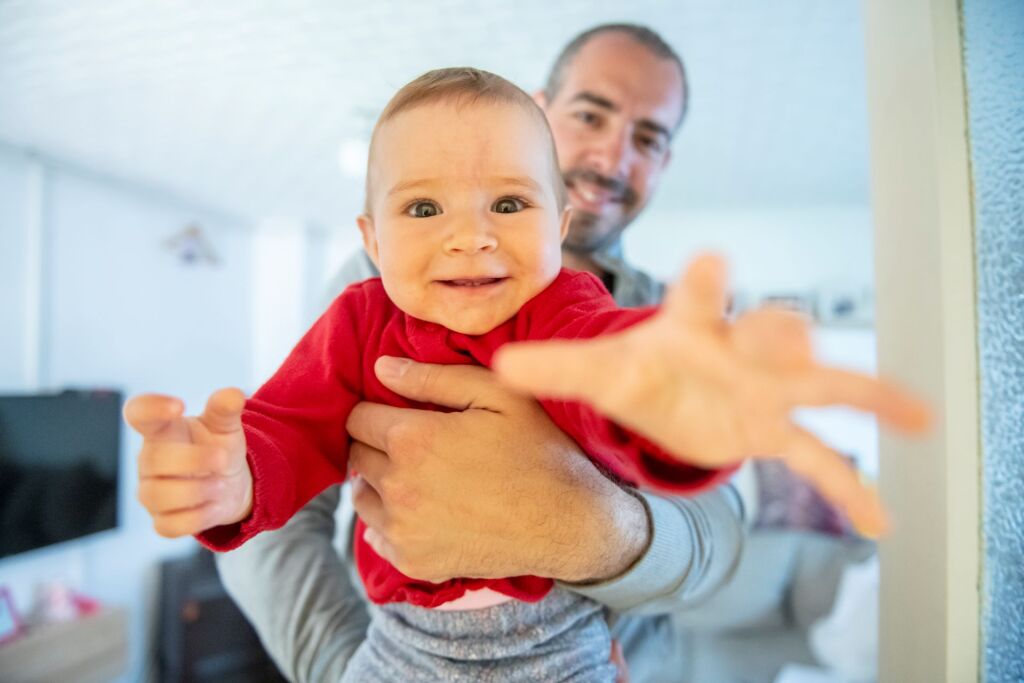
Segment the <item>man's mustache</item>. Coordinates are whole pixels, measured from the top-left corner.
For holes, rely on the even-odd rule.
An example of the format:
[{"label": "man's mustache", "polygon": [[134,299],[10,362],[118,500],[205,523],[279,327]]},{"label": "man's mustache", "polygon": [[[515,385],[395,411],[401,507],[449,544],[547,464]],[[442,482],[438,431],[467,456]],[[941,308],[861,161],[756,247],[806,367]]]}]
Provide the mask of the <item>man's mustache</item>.
[{"label": "man's mustache", "polygon": [[636,202],[636,192],[621,180],[608,177],[589,169],[571,169],[563,174],[564,181],[567,186],[572,186],[576,181],[581,180],[592,184],[609,191],[615,201],[628,205]]}]

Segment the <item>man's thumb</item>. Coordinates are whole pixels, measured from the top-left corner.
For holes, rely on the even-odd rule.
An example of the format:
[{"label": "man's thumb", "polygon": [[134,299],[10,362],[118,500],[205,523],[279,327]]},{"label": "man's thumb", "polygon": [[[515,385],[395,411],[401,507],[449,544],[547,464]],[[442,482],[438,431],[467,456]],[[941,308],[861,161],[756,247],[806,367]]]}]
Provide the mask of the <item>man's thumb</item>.
[{"label": "man's thumb", "polygon": [[224,434],[242,430],[241,416],[246,400],[243,392],[236,388],[225,388],[214,392],[208,400],[203,412],[198,419],[210,432]]}]

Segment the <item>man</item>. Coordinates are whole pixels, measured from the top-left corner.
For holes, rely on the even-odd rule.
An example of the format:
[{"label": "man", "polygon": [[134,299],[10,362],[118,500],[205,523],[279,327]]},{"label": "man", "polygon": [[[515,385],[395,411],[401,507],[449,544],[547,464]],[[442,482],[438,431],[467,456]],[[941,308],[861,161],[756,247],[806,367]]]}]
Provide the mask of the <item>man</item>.
[{"label": "man", "polygon": [[[459,409],[454,413],[419,412],[365,404],[358,406],[347,426],[356,441],[349,457],[357,464],[361,453],[385,452],[391,465],[388,476],[352,483],[354,510],[374,512],[363,517],[386,521],[374,529],[389,561],[409,576],[437,581],[456,576],[494,577],[527,574],[549,576],[609,607],[614,613],[613,635],[621,642],[632,681],[687,680],[695,673],[677,618],[710,598],[730,576],[740,556],[741,503],[728,487],[691,499],[667,499],[623,490],[597,472],[533,402],[501,388],[485,369],[466,367],[437,367],[392,363],[385,384],[406,397]],[[639,26],[602,26],[580,35],[563,50],[537,100],[548,115],[575,215],[564,249],[565,265],[597,273],[622,305],[645,305],[661,298],[661,286],[623,261],[618,238],[646,204],[670,158],[669,142],[686,114],[686,78],[682,62],[656,34]],[[341,512],[341,533],[336,533],[334,514],[340,494],[336,487],[317,497],[282,530],[264,535],[218,560],[226,585],[256,627],[274,659],[289,678],[299,681],[337,680],[365,633],[367,615],[348,561],[351,511]],[[335,290],[375,274],[363,254],[349,261],[336,281]]]}]

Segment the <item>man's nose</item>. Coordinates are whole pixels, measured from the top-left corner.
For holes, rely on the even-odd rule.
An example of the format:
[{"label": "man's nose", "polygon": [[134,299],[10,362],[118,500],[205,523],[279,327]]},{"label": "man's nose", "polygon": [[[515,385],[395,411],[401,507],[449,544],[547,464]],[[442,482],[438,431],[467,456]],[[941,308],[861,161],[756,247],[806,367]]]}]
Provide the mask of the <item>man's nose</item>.
[{"label": "man's nose", "polygon": [[628,175],[630,160],[630,150],[628,132],[624,130],[606,130],[592,145],[589,161],[593,170],[609,178],[621,179]]},{"label": "man's nose", "polygon": [[444,248],[447,253],[456,254],[471,254],[492,251],[497,247],[498,242],[492,227],[485,217],[472,216],[458,219],[451,222],[449,231],[444,242]]}]

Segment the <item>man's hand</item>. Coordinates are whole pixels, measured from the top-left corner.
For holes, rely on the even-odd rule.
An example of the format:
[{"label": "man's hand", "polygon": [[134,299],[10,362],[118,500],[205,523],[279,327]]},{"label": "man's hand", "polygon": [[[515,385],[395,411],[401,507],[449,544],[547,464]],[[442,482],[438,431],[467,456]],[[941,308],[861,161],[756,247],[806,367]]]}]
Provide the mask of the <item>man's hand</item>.
[{"label": "man's hand", "polygon": [[669,293],[664,306],[654,317],[621,333],[578,342],[562,341],[521,343],[503,347],[494,361],[497,373],[511,385],[536,395],[583,400],[622,424],[649,437],[684,461],[706,467],[721,467],[751,457],[778,457],[820,490],[823,495],[845,512],[858,530],[873,537],[886,532],[887,518],[876,490],[862,482],[847,461],[792,421],[791,411],[798,406],[846,405],[877,415],[883,422],[911,433],[926,430],[930,414],[925,404],[897,387],[872,377],[823,366],[813,359],[808,324],[795,314],[763,308],[740,317],[733,325],[725,322],[726,281],[724,261],[711,255],[695,260]]},{"label": "man's hand", "polygon": [[223,389],[211,395],[202,414],[197,417],[183,417],[183,402],[172,397],[150,394],[134,397],[125,404],[125,419],[144,439],[138,458],[139,489],[138,499],[153,517],[154,527],[161,536],[172,537],[195,534],[216,526],[238,522],[250,515],[252,504],[252,477],[246,458],[246,444],[240,418],[246,397],[237,389]]},{"label": "man's hand", "polygon": [[535,575],[576,582],[611,578],[626,570],[646,549],[650,534],[644,504],[599,473],[533,400],[502,387],[488,370],[479,367],[426,365],[384,356],[376,364],[377,375],[386,386],[407,398],[457,409],[448,413],[397,408],[371,403],[359,403],[349,418],[348,429],[355,441],[350,452],[350,466],[359,476],[353,483],[355,509],[368,527],[366,539],[377,552],[404,573],[417,579],[439,582],[455,577],[498,578],[519,575]]}]

